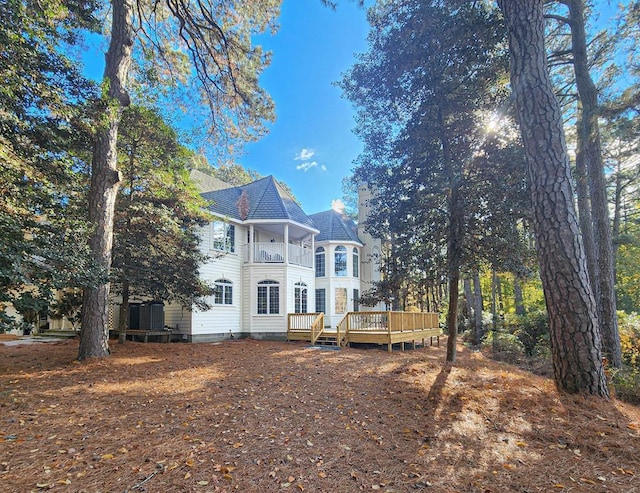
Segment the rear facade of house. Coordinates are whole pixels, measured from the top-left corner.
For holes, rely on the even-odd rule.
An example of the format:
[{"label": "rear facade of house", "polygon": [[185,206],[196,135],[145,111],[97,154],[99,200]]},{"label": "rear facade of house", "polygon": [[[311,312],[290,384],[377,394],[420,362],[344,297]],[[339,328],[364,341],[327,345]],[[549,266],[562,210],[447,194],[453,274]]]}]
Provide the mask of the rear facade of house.
[{"label": "rear facade of house", "polygon": [[[173,339],[195,342],[208,342],[234,338],[286,339],[288,313],[325,312],[325,326],[335,327],[349,311],[378,310],[382,307],[363,307],[358,304],[359,295],[379,279],[378,265],[380,242],[368,235],[343,213],[333,210],[307,215],[286,190],[271,176],[238,187],[230,186],[194,170],[192,176],[205,192],[201,195],[210,203],[209,209],[214,218],[201,232],[201,249],[211,259],[199,269],[201,277],[215,287],[215,294],[208,299],[209,309],[205,310],[158,302],[131,305],[143,313],[161,306],[162,320],[156,320],[155,325],[172,327]],[[116,319],[119,310],[116,304],[112,312]],[[364,205],[359,224],[367,210]],[[366,192],[360,199],[366,202]]]}]

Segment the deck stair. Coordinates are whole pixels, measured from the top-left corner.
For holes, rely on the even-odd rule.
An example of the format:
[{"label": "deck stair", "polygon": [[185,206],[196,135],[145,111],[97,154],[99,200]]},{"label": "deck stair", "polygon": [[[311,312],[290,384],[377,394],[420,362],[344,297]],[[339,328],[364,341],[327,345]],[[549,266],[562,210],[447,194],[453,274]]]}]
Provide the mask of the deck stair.
[{"label": "deck stair", "polygon": [[338,341],[336,332],[332,334],[327,332],[327,334],[323,333],[323,334],[319,336],[316,340],[315,345],[322,346],[338,346]]}]

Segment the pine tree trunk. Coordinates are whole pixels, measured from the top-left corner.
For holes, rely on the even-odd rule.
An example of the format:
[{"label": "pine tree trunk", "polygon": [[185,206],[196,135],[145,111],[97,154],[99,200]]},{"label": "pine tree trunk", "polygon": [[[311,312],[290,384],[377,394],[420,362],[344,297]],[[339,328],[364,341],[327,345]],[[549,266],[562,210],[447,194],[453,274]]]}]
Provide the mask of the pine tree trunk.
[{"label": "pine tree trunk", "polygon": [[599,284],[598,279],[597,256],[595,244],[589,187],[589,181],[586,161],[585,142],[586,138],[585,133],[585,128],[583,124],[582,109],[580,105],[576,123],[577,134],[576,139],[576,156],[575,161],[576,173],[576,186],[579,222],[585,248],[589,276],[596,301],[598,298]]},{"label": "pine tree trunk", "polygon": [[527,166],[532,197],[534,229],[536,235],[541,276],[549,318],[551,346],[555,381],[559,389],[571,393],[583,393],[608,397],[608,391],[601,355],[601,342],[594,297],[589,281],[584,250],[574,205],[569,162],[564,135],[561,110],[555,96],[547,67],[544,40],[543,0],[498,0],[508,28],[511,63],[511,84],[515,99],[527,160]]},{"label": "pine tree trunk", "polygon": [[[129,105],[129,98],[125,86],[131,61],[131,53],[133,42],[132,5],[130,0],[112,0],[112,31],[110,45],[106,55],[106,62],[103,82],[107,89],[107,100],[103,102],[103,109],[98,126],[92,164],[91,182],[89,193],[89,218],[94,228],[90,243],[93,257],[108,275],[111,268],[114,212],[120,177],[117,167],[117,145],[118,129],[122,107]],[[110,282],[105,282],[97,287],[84,289],[81,336],[78,357],[81,360],[94,357],[106,357],[109,353],[108,343]]]},{"label": "pine tree trunk", "polygon": [[614,269],[614,283],[617,279],[617,262],[619,246],[620,245],[619,238],[621,231],[622,201],[623,190],[624,188],[622,181],[622,172],[621,165],[622,161],[618,160],[616,172],[614,200],[614,209],[612,229],[612,238],[613,242],[612,257],[612,262]]},{"label": "pine tree trunk", "polygon": [[602,339],[603,352],[612,366],[618,368],[622,365],[615,296],[613,266],[612,241],[606,185],[598,120],[599,113],[597,89],[590,75],[588,62],[584,15],[584,0],[567,0],[572,37],[573,62],[576,78],[576,83],[582,107],[582,121],[584,128],[585,155],[589,179],[595,242],[597,249],[597,280],[598,286],[595,292],[598,305],[598,314]]}]

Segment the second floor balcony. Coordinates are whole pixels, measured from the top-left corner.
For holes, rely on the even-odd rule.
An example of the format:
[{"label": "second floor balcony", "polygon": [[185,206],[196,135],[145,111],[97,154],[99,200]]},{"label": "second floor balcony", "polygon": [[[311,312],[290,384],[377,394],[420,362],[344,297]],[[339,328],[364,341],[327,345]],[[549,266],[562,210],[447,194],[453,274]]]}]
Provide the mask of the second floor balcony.
[{"label": "second floor balcony", "polygon": [[293,244],[281,242],[257,242],[246,245],[244,256],[244,263],[264,263],[289,264],[312,268],[314,259],[313,251],[309,248]]}]

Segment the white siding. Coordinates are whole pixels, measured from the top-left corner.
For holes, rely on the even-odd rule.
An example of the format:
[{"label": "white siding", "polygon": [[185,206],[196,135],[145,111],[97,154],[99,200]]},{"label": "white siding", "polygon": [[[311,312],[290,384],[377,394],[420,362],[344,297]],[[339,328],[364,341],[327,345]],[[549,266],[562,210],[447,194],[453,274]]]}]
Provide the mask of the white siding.
[{"label": "white siding", "polygon": [[[286,271],[284,264],[246,264],[245,269],[243,286],[245,289],[243,302],[244,326],[245,332],[257,337],[266,337],[279,334],[286,335],[287,310]],[[279,299],[280,303],[279,314],[257,314],[257,286],[259,281],[270,280],[279,282]]]},{"label": "white siding", "polygon": [[200,340],[204,341],[238,336],[242,332],[241,323],[241,311],[243,294],[242,283],[242,249],[246,241],[246,229],[235,224],[235,253],[222,253],[210,249],[210,227],[205,227],[202,236],[201,249],[212,258],[200,268],[200,277],[211,285],[218,279],[225,279],[231,282],[233,287],[232,305],[214,305],[214,297],[210,297],[207,301],[212,307],[204,312],[196,309],[191,312],[190,337],[196,341]]}]

